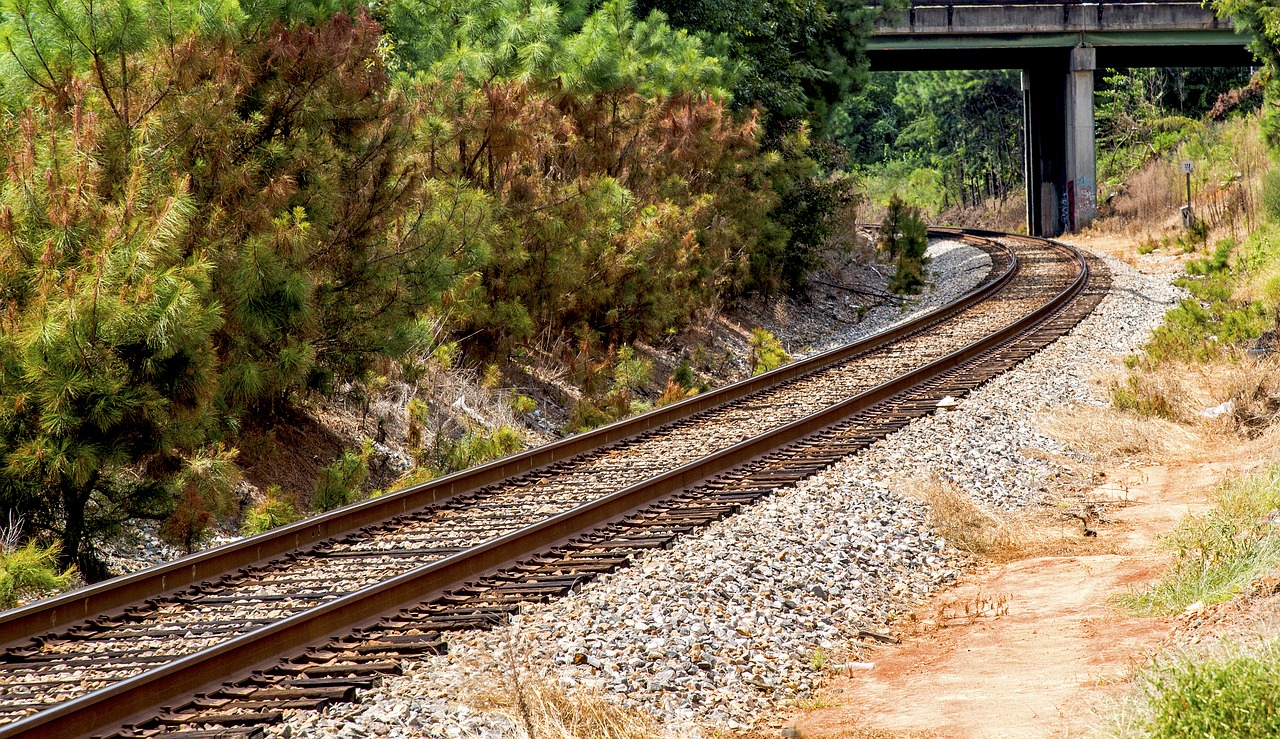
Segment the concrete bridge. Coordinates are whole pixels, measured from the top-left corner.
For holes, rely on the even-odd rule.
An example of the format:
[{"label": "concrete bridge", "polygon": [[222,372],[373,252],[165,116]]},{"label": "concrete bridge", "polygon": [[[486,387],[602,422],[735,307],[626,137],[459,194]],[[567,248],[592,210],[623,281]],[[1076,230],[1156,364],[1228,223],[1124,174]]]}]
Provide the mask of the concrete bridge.
[{"label": "concrete bridge", "polygon": [[1022,69],[1028,233],[1051,236],[1086,227],[1096,215],[1097,186],[1093,99],[1095,69],[1110,67],[1250,66],[1255,62],[1245,47],[1249,39],[1236,33],[1229,22],[1220,20],[1197,0],[914,0],[912,7],[897,18],[879,22],[867,48],[873,70],[973,69]]}]

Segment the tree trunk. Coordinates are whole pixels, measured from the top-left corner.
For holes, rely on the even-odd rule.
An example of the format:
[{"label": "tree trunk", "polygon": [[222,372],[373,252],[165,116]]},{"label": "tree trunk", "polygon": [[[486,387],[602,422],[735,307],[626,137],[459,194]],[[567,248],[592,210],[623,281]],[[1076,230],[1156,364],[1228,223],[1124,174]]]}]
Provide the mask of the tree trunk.
[{"label": "tree trunk", "polygon": [[75,564],[85,582],[91,583],[106,579],[109,575],[104,564],[87,544],[87,529],[85,519],[85,511],[90,497],[100,478],[99,472],[94,472],[84,486],[76,486],[65,480],[61,489],[66,520],[60,557],[62,567]]}]

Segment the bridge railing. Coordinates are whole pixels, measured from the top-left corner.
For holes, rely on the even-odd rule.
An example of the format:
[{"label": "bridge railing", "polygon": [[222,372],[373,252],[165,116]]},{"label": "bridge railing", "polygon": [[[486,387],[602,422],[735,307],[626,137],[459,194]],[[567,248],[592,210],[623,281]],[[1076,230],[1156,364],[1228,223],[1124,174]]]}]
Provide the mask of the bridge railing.
[{"label": "bridge railing", "polygon": [[906,12],[893,14],[877,23],[877,34],[898,35],[1045,33],[1110,31],[1214,31],[1231,29],[1231,22],[1217,18],[1211,9],[1204,8],[1199,0],[970,0],[916,0]]}]

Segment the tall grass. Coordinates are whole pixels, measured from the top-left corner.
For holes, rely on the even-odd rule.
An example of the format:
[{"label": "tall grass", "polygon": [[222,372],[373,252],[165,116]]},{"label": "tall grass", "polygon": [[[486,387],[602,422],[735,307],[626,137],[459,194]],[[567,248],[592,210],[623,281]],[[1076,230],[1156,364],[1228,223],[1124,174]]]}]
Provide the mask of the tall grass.
[{"label": "tall grass", "polygon": [[1220,649],[1218,654],[1199,659],[1187,654],[1158,660],[1139,674],[1137,693],[1116,720],[1111,732],[1115,736],[1178,739],[1269,737],[1280,736],[1280,639],[1273,638],[1251,647],[1233,644]]},{"label": "tall grass", "polygon": [[1143,166],[1124,176],[1124,181],[1102,192],[1104,222],[1098,225],[1101,230],[1116,229],[1132,234],[1150,234],[1154,231],[1179,228],[1178,208],[1186,203],[1185,181],[1179,170],[1179,162],[1188,160],[1197,163],[1192,179],[1195,212],[1213,231],[1225,229],[1237,236],[1241,226],[1247,232],[1258,225],[1264,175],[1271,165],[1261,140],[1257,115],[1232,118],[1222,124],[1208,125],[1194,124],[1180,131],[1181,143],[1164,149],[1163,155],[1154,157]]},{"label": "tall grass", "polygon": [[1205,514],[1187,516],[1161,543],[1172,555],[1172,564],[1159,580],[1142,590],[1120,597],[1120,604],[1138,615],[1165,615],[1179,613],[1195,602],[1214,603],[1228,600],[1255,580],[1280,567],[1280,466],[1274,466],[1262,473],[1226,480],[1212,494],[1213,507]]}]

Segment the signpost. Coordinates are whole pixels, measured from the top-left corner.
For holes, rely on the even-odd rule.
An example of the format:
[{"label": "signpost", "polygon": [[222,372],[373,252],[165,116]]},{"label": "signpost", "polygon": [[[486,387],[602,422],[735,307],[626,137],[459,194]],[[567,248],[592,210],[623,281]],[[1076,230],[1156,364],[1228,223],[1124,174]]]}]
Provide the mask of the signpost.
[{"label": "signpost", "polygon": [[1194,217],[1192,208],[1191,174],[1194,169],[1194,162],[1190,161],[1183,161],[1180,167],[1186,178],[1187,205],[1181,209],[1182,218],[1185,227],[1189,229],[1194,225]]}]

